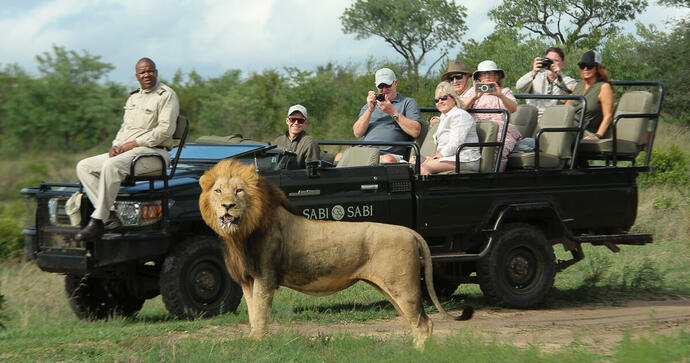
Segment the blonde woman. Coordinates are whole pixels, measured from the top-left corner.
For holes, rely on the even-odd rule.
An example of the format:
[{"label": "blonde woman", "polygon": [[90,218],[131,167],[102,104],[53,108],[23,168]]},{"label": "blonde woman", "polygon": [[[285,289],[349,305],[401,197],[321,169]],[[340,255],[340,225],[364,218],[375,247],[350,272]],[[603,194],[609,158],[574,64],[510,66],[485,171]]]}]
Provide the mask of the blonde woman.
[{"label": "blonde woman", "polygon": [[[449,82],[443,80],[436,88],[434,102],[441,113],[440,122],[437,132],[433,135],[435,146],[434,154],[424,159],[421,165],[421,174],[425,175],[455,170],[455,156],[457,148],[464,143],[474,143],[478,142],[475,119],[463,109],[462,101]],[[460,171],[479,172],[481,154],[478,147],[464,147],[460,153]]]}]

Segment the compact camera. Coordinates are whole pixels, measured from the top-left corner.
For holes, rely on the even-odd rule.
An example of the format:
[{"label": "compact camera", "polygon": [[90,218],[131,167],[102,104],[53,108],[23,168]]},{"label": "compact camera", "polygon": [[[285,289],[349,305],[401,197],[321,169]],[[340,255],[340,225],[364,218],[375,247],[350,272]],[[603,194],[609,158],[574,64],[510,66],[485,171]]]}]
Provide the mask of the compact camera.
[{"label": "compact camera", "polygon": [[482,83],[476,83],[475,86],[475,92],[480,93],[494,93],[495,91],[495,86],[494,84]]},{"label": "compact camera", "polygon": [[376,94],[376,100],[380,102],[384,102],[385,100],[385,94],[384,94],[378,93],[380,94]]},{"label": "compact camera", "polygon": [[553,60],[552,60],[548,58],[542,58],[541,63],[541,67],[544,69],[549,69],[552,64],[553,64]]}]

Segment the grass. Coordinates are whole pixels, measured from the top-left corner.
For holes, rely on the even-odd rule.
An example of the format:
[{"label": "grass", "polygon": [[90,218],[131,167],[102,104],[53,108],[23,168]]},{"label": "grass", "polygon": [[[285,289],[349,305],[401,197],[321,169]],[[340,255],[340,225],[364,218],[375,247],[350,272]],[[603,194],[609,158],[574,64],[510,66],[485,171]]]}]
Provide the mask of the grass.
[{"label": "grass", "polygon": [[[64,292],[62,276],[39,271],[35,264],[16,260],[0,263],[0,292],[5,298],[4,308],[0,312],[6,319],[2,321],[6,328],[0,328],[0,361],[348,361],[457,361],[461,358],[466,361],[569,362],[596,361],[650,362],[687,361],[690,357],[690,333],[686,328],[671,335],[652,334],[648,337],[635,339],[627,333],[610,353],[601,353],[577,340],[554,351],[538,345],[519,347],[465,331],[443,338],[432,338],[423,354],[413,349],[410,336],[388,338],[364,337],[342,334],[307,336],[289,328],[296,322],[313,322],[323,324],[363,323],[398,317],[397,312],[373,288],[363,284],[326,298],[315,298],[281,288],[275,298],[272,319],[283,328],[260,343],[246,339],[247,312],[243,301],[237,312],[205,320],[179,321],[167,313],[160,297],[147,301],[136,318],[94,322],[80,321],[70,312]],[[644,246],[622,246],[619,254],[602,247],[584,246],[585,259],[557,275],[554,289],[545,307],[575,306],[585,304],[615,305],[630,299],[686,299],[690,294],[690,192],[688,187],[651,186],[640,190],[638,217],[633,231],[654,234],[655,242]],[[0,173],[14,175],[11,181],[4,179],[0,189],[17,191],[23,184],[35,181],[21,178],[43,178],[44,173],[59,176],[60,181],[73,181],[73,157],[55,157],[49,160],[11,161],[0,163]],[[462,285],[445,307],[455,310],[468,303],[480,309],[501,309],[485,303],[477,285]],[[663,124],[656,143],[661,150],[681,138],[688,141],[688,131],[676,125]],[[17,207],[9,194],[0,195],[6,213]],[[690,142],[679,144],[684,153],[690,154]],[[563,251],[557,251],[557,256],[565,258]],[[435,312],[435,308],[427,307],[427,312]]]}]

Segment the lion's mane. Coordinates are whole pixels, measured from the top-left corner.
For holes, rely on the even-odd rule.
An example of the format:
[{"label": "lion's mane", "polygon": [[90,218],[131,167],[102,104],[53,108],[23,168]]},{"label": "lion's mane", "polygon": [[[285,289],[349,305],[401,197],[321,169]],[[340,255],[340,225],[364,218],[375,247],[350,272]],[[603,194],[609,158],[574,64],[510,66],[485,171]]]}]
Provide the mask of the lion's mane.
[{"label": "lion's mane", "polygon": [[[200,182],[202,189],[199,201],[201,214],[206,223],[224,240],[224,256],[229,273],[237,282],[242,283],[261,276],[261,272],[258,257],[263,247],[265,236],[271,225],[275,224],[276,212],[280,205],[289,211],[294,211],[283,192],[277,187],[259,176],[251,165],[246,165],[236,160],[228,159],[220,162],[210,170],[206,171]],[[210,196],[211,190],[216,180],[219,176],[230,177],[238,177],[244,182],[248,207],[242,217],[242,222],[237,233],[230,234],[223,230],[216,221],[216,217]]]}]

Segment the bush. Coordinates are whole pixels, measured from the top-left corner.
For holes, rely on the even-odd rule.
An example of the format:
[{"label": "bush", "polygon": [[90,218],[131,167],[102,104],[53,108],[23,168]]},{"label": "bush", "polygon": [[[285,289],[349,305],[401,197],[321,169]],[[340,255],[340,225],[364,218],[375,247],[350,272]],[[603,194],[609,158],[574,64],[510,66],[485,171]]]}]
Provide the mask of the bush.
[{"label": "bush", "polygon": [[10,218],[0,217],[0,262],[9,256],[19,251],[23,248],[23,239],[22,228],[14,218]]},{"label": "bush", "polygon": [[[667,152],[655,151],[652,156],[649,164],[656,169],[651,172],[641,174],[638,179],[639,186],[660,185],[666,185],[685,186],[689,185],[690,169],[688,165],[690,160],[683,152],[677,144],[673,144]],[[641,153],[637,159],[637,164],[642,164],[647,154]]]},{"label": "bush", "polygon": [[5,327],[3,323],[4,320],[6,320],[6,318],[3,312],[4,301],[4,297],[1,293],[0,295],[0,329],[4,329]]}]

